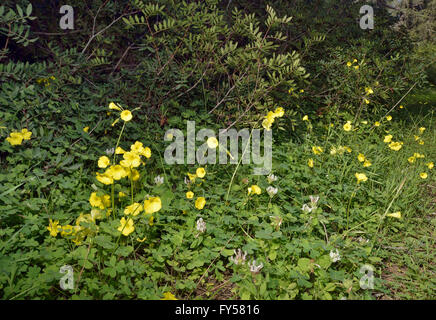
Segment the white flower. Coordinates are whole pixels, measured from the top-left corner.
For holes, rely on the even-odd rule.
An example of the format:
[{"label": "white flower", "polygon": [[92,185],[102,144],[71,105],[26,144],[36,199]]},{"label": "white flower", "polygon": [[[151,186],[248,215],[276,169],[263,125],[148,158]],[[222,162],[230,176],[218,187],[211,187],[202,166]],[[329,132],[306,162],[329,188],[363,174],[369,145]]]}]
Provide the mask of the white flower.
[{"label": "white flower", "polygon": [[184,181],[185,184],[189,185],[190,183],[190,182],[189,178],[185,176]]},{"label": "white flower", "polygon": [[369,239],[361,238],[363,237],[358,237],[357,240],[361,243],[368,243],[369,241]]},{"label": "white flower", "polygon": [[155,177],[154,181],[156,185],[160,185],[164,183],[164,178],[159,175]]},{"label": "white flower", "polygon": [[312,207],[316,207],[317,203],[319,199],[319,196],[315,196],[317,197],[311,195],[310,197],[309,195],[309,197],[311,201]]},{"label": "white flower", "polygon": [[109,148],[105,150],[105,153],[110,156],[111,155],[113,155],[115,151],[115,149],[113,148]]},{"label": "white flower", "polygon": [[311,202],[310,204],[310,208],[308,204],[304,204],[302,208],[302,210],[309,213],[317,209],[317,203],[319,199],[319,196],[315,196],[317,197],[310,195],[312,196],[309,196]]},{"label": "white flower", "polygon": [[247,252],[244,251],[244,254],[241,249],[238,249],[238,251],[234,250],[235,256],[236,257],[230,257],[230,261],[231,261],[236,265],[241,265],[245,264]]},{"label": "white flower", "polygon": [[256,274],[260,272],[260,271],[263,267],[263,263],[261,263],[258,265],[256,265],[256,260],[252,260],[254,261],[249,265],[250,267],[250,271],[254,274]]},{"label": "white flower", "polygon": [[341,257],[339,253],[338,249],[335,249],[335,251],[331,250],[329,256],[330,254],[330,257],[332,261],[332,262],[336,262],[342,259],[341,258]]},{"label": "white flower", "polygon": [[269,174],[267,177],[268,183],[270,184],[278,179],[277,178],[274,174]]},{"label": "white flower", "polygon": [[306,204],[303,204],[302,209],[304,211],[308,213],[309,213],[314,209],[310,207]]},{"label": "white flower", "polygon": [[200,234],[205,232],[206,230],[206,225],[205,221],[201,218],[199,218],[196,223],[196,228],[199,233],[199,234],[196,235],[198,236]]},{"label": "white flower", "polygon": [[276,194],[277,194],[278,190],[278,188],[275,188],[271,186],[267,187],[266,190],[267,192],[271,198]]}]

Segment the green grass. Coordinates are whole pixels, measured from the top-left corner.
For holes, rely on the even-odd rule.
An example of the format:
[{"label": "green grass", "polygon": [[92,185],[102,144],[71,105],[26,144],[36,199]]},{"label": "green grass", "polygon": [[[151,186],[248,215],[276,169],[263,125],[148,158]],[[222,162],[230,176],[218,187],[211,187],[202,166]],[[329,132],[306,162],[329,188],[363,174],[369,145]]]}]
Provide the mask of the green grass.
[{"label": "green grass", "polygon": [[[110,136],[103,135],[104,127],[88,134],[59,129],[57,143],[46,144],[46,131],[31,127],[34,137],[21,146],[12,147],[5,141],[3,147],[0,196],[2,217],[0,235],[0,292],[3,299],[160,299],[166,291],[182,299],[431,299],[435,289],[434,275],[435,217],[435,169],[429,170],[425,164],[436,159],[436,131],[432,109],[423,105],[419,112],[406,104],[404,109],[392,112],[393,121],[383,119],[380,127],[373,127],[373,120],[353,124],[353,130],[347,132],[342,128],[349,116],[332,124],[312,118],[310,123],[296,119],[298,142],[283,130],[274,130],[273,172],[279,179],[269,184],[266,176],[252,176],[252,165],[205,165],[206,176],[188,186],[183,182],[187,172],[194,173],[199,165],[166,165],[161,157],[165,148],[162,137],[164,130],[157,129],[141,138],[132,134],[133,121],[126,124],[126,135],[121,136],[120,145],[127,150],[137,139],[152,148],[152,157],[139,169],[141,176],[138,181],[121,180],[114,185],[105,185],[95,180],[95,172],[105,172],[96,166],[98,158],[106,153],[98,140],[102,138],[106,147],[116,143],[121,127],[114,126]],[[118,231],[124,208],[134,202],[143,203],[148,194],[160,197],[163,207],[153,214],[154,224],[150,224],[149,215],[140,214],[133,217],[136,230],[125,236]],[[89,214],[92,208],[88,200],[92,192],[110,195],[112,211],[100,220],[80,222],[82,214]],[[51,235],[47,229],[49,219],[56,220],[62,225],[81,225],[83,237]],[[67,263],[74,268],[75,290],[67,291],[59,289],[59,268]],[[360,287],[361,267],[366,264],[374,266],[375,287],[370,291]],[[247,252],[246,264],[236,265],[229,260],[237,248]],[[392,140],[405,143],[399,151],[392,151],[383,140],[388,133],[393,135]],[[246,265],[254,260],[264,265],[259,273],[253,274]],[[302,209],[304,204],[311,205],[311,194],[320,198],[310,213]],[[246,195],[250,185],[258,185],[263,192],[259,195]],[[200,196],[206,197],[206,207],[198,210],[193,203]],[[426,157],[411,164],[406,160],[417,151]],[[200,217],[206,222],[206,231],[200,234],[195,225]],[[373,164],[364,168],[357,158],[360,152]],[[348,146],[353,150],[330,154],[331,147]],[[68,134],[77,142],[69,149],[62,146]],[[265,190],[271,184],[280,191],[271,199]],[[365,173],[369,180],[357,183],[355,173]],[[166,183],[158,186],[153,182],[157,174],[163,176]],[[333,262],[329,253],[339,251],[341,259]],[[290,120],[286,117],[275,121],[285,128]],[[322,146],[323,154],[313,154],[312,146]],[[193,200],[184,197],[188,189],[195,193]],[[109,127],[114,115],[100,121]],[[399,211],[402,217],[398,219],[387,215]],[[417,134],[425,142],[422,146],[414,139]],[[418,175],[426,171],[429,177],[424,180]],[[311,169],[307,163],[312,157],[315,166]],[[125,198],[118,197],[119,190],[127,194]],[[427,127],[423,133],[419,134],[419,127]]]}]

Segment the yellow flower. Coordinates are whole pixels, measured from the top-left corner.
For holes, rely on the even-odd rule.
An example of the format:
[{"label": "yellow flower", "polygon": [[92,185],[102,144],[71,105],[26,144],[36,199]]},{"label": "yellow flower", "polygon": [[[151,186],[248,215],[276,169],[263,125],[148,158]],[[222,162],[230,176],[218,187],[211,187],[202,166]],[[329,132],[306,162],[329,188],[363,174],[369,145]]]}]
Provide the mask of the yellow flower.
[{"label": "yellow flower", "polygon": [[353,67],[357,70],[358,68],[359,70],[359,66],[357,65]]},{"label": "yellow flower", "polygon": [[[94,221],[98,219],[103,219],[102,211],[99,209],[94,208],[91,210],[90,217],[91,215],[91,220]],[[109,212],[108,217],[110,214]]]},{"label": "yellow flower", "polygon": [[412,164],[413,163],[414,163],[416,159],[415,156],[412,156],[408,158],[408,162]]},{"label": "yellow flower", "polygon": [[83,222],[93,222],[92,216],[89,214],[85,214],[81,213],[78,218],[77,218],[75,222],[77,227],[78,226],[81,228],[79,229],[83,229],[83,227],[79,225]]},{"label": "yellow flower", "polygon": [[392,120],[392,116],[390,115],[389,114],[386,118],[387,121],[391,121]]},{"label": "yellow flower", "polygon": [[25,140],[30,140],[32,133],[33,132],[29,131],[25,128],[21,130],[21,135],[24,141]]},{"label": "yellow flower", "polygon": [[21,145],[23,140],[23,137],[21,133],[16,132],[12,132],[11,134],[10,132],[10,137],[7,137],[6,139],[10,144],[14,146],[15,145]]},{"label": "yellow flower", "polygon": [[387,216],[399,219],[401,219],[401,213],[399,210],[398,212],[394,212],[394,213],[387,214]]},{"label": "yellow flower", "polygon": [[143,242],[147,239],[146,238],[145,236],[143,239],[138,238],[136,239],[137,241],[142,243]]},{"label": "yellow flower", "polygon": [[[118,118],[110,125],[113,126],[117,123],[119,122],[120,118]],[[105,133],[106,135],[106,130]]]},{"label": "yellow flower", "polygon": [[423,179],[427,179],[428,175],[427,173],[423,172],[421,174],[420,172],[420,177]]},{"label": "yellow flower", "polygon": [[337,151],[336,147],[333,146],[330,151],[331,156],[332,155],[334,155],[338,152]]},{"label": "yellow flower", "polygon": [[120,199],[121,198],[128,196],[123,192],[120,191],[118,195]]},{"label": "yellow flower", "polygon": [[262,123],[263,128],[267,130],[267,131],[271,130],[271,127],[273,122],[267,119],[264,119]]},{"label": "yellow flower", "polygon": [[311,168],[315,167],[314,166],[314,161],[311,157],[308,161],[308,166]]},{"label": "yellow flower", "polygon": [[372,165],[372,164],[369,160],[365,160],[364,164],[363,162],[363,167],[368,167]]},{"label": "yellow flower", "polygon": [[380,122],[376,121],[374,124],[374,126],[378,127],[379,125],[380,127]]},{"label": "yellow flower", "polygon": [[365,90],[366,93],[369,94],[373,94],[373,90],[369,87],[366,87]]},{"label": "yellow flower", "polygon": [[120,225],[117,230],[121,232],[125,236],[127,236],[135,230],[133,229],[135,229],[133,220],[130,217],[127,221],[123,216],[120,221]]},{"label": "yellow flower", "polygon": [[392,142],[389,144],[389,148],[395,151],[397,151],[401,149],[402,147],[402,142]]},{"label": "yellow flower", "polygon": [[284,114],[284,109],[282,107],[278,107],[278,109],[277,107],[274,113],[275,117],[282,117]]},{"label": "yellow flower", "polygon": [[186,198],[191,199],[193,198],[194,194],[192,191],[188,191],[187,193],[186,191]]},{"label": "yellow flower", "polygon": [[110,159],[106,156],[101,156],[98,161],[98,167],[101,168],[106,168],[110,163]]},{"label": "yellow flower", "polygon": [[365,156],[363,154],[359,153],[358,158],[359,162],[364,162],[365,160]]},{"label": "yellow flower", "polygon": [[125,152],[123,155],[123,159],[125,160],[120,161],[120,165],[126,168],[133,167],[139,167],[140,165],[141,164],[139,155],[133,152]]},{"label": "yellow flower", "polygon": [[359,183],[363,181],[364,182],[368,180],[367,176],[363,173],[356,173],[355,176],[357,179],[357,183]]},{"label": "yellow flower", "polygon": [[275,119],[276,115],[274,112],[271,111],[270,110],[264,118],[270,122],[273,123]]},{"label": "yellow flower", "polygon": [[166,292],[165,294],[164,292],[164,297],[160,300],[179,300],[170,292]]},{"label": "yellow flower", "polygon": [[353,59],[353,63],[357,63],[358,60],[357,59]]},{"label": "yellow flower", "polygon": [[352,128],[351,121],[347,121],[347,122],[348,123],[344,124],[343,129],[346,131],[350,131]]},{"label": "yellow flower", "polygon": [[196,174],[199,178],[203,178],[205,176],[206,172],[204,168],[200,167],[201,168],[197,168],[196,173]]},{"label": "yellow flower", "polygon": [[344,147],[347,152],[350,153],[352,152],[352,149],[349,147],[346,146]]},{"label": "yellow flower", "polygon": [[369,100],[365,98],[364,101],[367,105],[368,104],[371,102]]},{"label": "yellow flower", "polygon": [[66,226],[62,226],[61,235],[62,236],[64,236],[69,235],[73,233],[73,226],[69,225],[64,225]]},{"label": "yellow flower", "polygon": [[188,176],[190,181],[193,182],[194,182],[197,176],[196,175],[196,174],[187,173]]},{"label": "yellow flower", "polygon": [[127,176],[128,175],[128,171],[127,171],[120,165],[115,165],[106,170],[105,174],[115,180],[119,180]]},{"label": "yellow flower", "polygon": [[422,133],[427,129],[424,127],[420,127],[419,130],[420,134],[424,134]]},{"label": "yellow flower", "polygon": [[158,197],[150,197],[150,198],[144,201],[144,209],[146,214],[152,214],[159,211],[162,207],[161,199]]},{"label": "yellow flower", "polygon": [[255,194],[260,195],[261,193],[261,188],[256,185],[252,185],[252,186],[248,188],[248,195],[253,194]]},{"label": "yellow flower", "polygon": [[424,145],[424,141],[421,139],[417,142],[421,145]]},{"label": "yellow flower", "polygon": [[51,236],[56,237],[59,231],[60,226],[58,226],[59,222],[60,221],[54,220],[56,221],[52,221],[52,219],[49,219],[49,227],[48,225],[47,229],[50,233]]},{"label": "yellow flower", "polygon": [[207,144],[209,148],[213,149],[217,148],[219,144],[218,140],[214,137],[209,137],[207,140]]},{"label": "yellow flower", "polygon": [[97,207],[101,209],[106,209],[104,208],[110,207],[111,204],[109,195],[98,196],[96,192],[93,192],[90,197],[89,199],[89,203],[90,203],[92,207]]},{"label": "yellow flower", "polygon": [[203,209],[206,203],[206,201],[204,197],[198,197],[195,202],[195,207],[199,210]]},{"label": "yellow flower", "polygon": [[108,176],[105,172],[105,174],[101,174],[97,172],[96,175],[96,179],[100,182],[106,185],[114,184],[113,183],[114,181],[112,177]]},{"label": "yellow flower", "polygon": [[87,133],[89,132],[89,127],[84,127],[83,130],[86,134]]},{"label": "yellow flower", "polygon": [[128,206],[124,209],[124,214],[128,215],[131,214],[134,216],[136,216],[141,212],[143,211],[143,206],[139,203],[134,203]]},{"label": "yellow flower", "polygon": [[126,151],[121,148],[122,147],[117,147],[115,151],[115,154],[124,154]]},{"label": "yellow flower", "polygon": [[117,106],[114,102],[111,102],[109,105],[109,109],[121,111],[121,108]]},{"label": "yellow flower", "polygon": [[152,215],[150,215],[149,220],[149,225],[152,226],[153,226],[154,220],[154,216]]},{"label": "yellow flower", "polygon": [[425,155],[418,153],[414,153],[414,155],[413,156],[417,158],[425,158]]},{"label": "yellow flower", "polygon": [[138,170],[134,169],[127,169],[128,171],[128,175],[130,180],[135,181],[139,180],[140,176],[140,174]]},{"label": "yellow flower", "polygon": [[384,142],[386,143],[390,143],[393,137],[392,135],[387,135],[386,137],[385,135]]},{"label": "yellow flower", "polygon": [[309,119],[307,115],[306,115],[301,119],[304,121],[308,121]]},{"label": "yellow flower", "polygon": [[120,115],[121,119],[127,122],[128,120],[129,122],[132,118],[133,117],[131,112],[128,110],[123,110]]},{"label": "yellow flower", "polygon": [[131,146],[131,152],[138,153],[136,154],[141,154],[144,150],[143,143],[138,141],[137,141],[132,145]]},{"label": "yellow flower", "polygon": [[313,145],[312,150],[315,155],[321,154],[323,152],[323,148],[319,146],[314,146]]},{"label": "yellow flower", "polygon": [[304,89],[302,89],[301,88],[300,93],[304,93]]},{"label": "yellow flower", "polygon": [[352,63],[351,62],[347,62],[347,67],[351,67]]},{"label": "yellow flower", "polygon": [[399,108],[402,109],[405,107],[402,105],[400,105]]},{"label": "yellow flower", "polygon": [[142,153],[140,154],[143,156],[147,158],[147,159],[151,157],[151,149],[149,147],[145,147]]},{"label": "yellow flower", "polygon": [[434,165],[434,163],[432,162],[430,162],[426,164],[427,166],[430,170],[433,169]]}]

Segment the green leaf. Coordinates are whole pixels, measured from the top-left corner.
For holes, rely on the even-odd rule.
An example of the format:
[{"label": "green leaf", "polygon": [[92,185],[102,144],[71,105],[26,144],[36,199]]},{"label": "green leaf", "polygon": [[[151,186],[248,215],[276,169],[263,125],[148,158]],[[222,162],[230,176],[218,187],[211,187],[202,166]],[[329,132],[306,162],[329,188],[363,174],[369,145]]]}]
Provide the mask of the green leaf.
[{"label": "green leaf", "polygon": [[29,16],[31,15],[32,11],[32,5],[30,2],[26,9],[26,15]]},{"label": "green leaf", "polygon": [[310,259],[306,258],[300,258],[297,263],[297,264],[301,271],[306,272],[310,271],[312,268],[313,264]]},{"label": "green leaf", "polygon": [[275,260],[277,256],[277,252],[276,250],[272,250],[269,252],[269,256],[268,256],[270,260]]},{"label": "green leaf", "polygon": [[115,254],[120,255],[124,257],[126,257],[130,255],[133,251],[135,249],[131,246],[120,246],[115,252]]}]

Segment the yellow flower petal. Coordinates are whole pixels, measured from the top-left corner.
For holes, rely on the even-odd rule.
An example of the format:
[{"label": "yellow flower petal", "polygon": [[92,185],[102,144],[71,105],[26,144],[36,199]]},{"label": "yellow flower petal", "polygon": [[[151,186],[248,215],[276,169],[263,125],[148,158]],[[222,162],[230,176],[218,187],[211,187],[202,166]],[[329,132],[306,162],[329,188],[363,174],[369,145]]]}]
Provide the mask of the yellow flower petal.
[{"label": "yellow flower petal", "polygon": [[204,197],[198,197],[195,202],[195,207],[199,210],[203,209],[206,203],[206,201]]},{"label": "yellow flower petal", "polygon": [[121,111],[121,108],[117,106],[114,102],[111,102],[109,105],[109,109]]},{"label": "yellow flower petal", "polygon": [[357,180],[358,184],[359,183],[363,181],[364,182],[368,180],[367,176],[363,173],[356,173],[355,176]]},{"label": "yellow flower petal", "polygon": [[205,169],[201,167],[202,168],[197,168],[196,173],[197,177],[202,178],[204,177],[206,173]]},{"label": "yellow flower petal", "polygon": [[146,214],[152,214],[159,211],[162,207],[161,199],[158,197],[150,197],[150,198],[144,201],[144,209]]},{"label": "yellow flower petal", "polygon": [[101,156],[98,161],[98,167],[101,168],[106,168],[110,163],[110,159],[106,156]]},{"label": "yellow flower petal", "polygon": [[121,119],[127,122],[128,121],[129,121],[133,118],[132,113],[128,110],[123,110],[120,115]]},{"label": "yellow flower petal", "polygon": [[401,217],[401,213],[399,210],[398,212],[394,212],[394,213],[387,214],[387,216],[399,219],[401,219],[402,215]]},{"label": "yellow flower petal", "polygon": [[160,300],[179,300],[170,292],[166,292],[165,294],[164,292],[164,297]]}]

